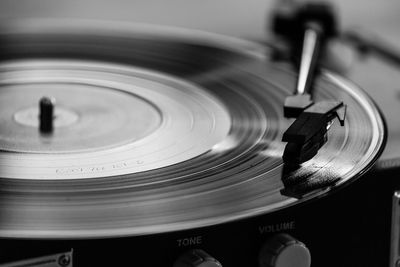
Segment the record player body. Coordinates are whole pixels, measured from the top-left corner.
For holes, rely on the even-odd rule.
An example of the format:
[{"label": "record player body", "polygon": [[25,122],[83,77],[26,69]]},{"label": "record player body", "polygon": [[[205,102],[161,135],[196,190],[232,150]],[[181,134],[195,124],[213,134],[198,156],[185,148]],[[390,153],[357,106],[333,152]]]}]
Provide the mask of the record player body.
[{"label": "record player body", "polygon": [[[21,249],[27,258],[74,249],[74,262],[77,266],[122,265],[127,262],[144,266],[171,266],[181,253],[194,248],[201,248],[213,255],[225,266],[259,266],[259,252],[265,241],[279,233],[288,233],[305,243],[313,253],[314,266],[335,266],[353,252],[352,247],[359,245],[363,238],[354,238],[354,228],[362,229],[356,216],[350,221],[347,216],[363,212],[357,209],[361,203],[350,190],[362,190],[362,186],[349,185],[369,169],[382,151],[386,136],[384,122],[376,106],[361,89],[339,76],[325,71],[316,82],[315,100],[342,101],[348,106],[345,127],[334,124],[330,128],[328,141],[314,158],[295,168],[284,166],[282,134],[294,120],[283,118],[283,101],[293,91],[296,75],[288,65],[270,62],[269,49],[254,43],[202,33],[146,27],[126,27],[110,23],[95,26],[68,25],[54,21],[37,21],[10,27],[2,33],[2,49],[0,105],[1,114],[0,223],[1,246],[5,256],[0,258],[2,262],[19,260]],[[52,131],[41,132],[39,100],[45,96],[55,99]],[[343,245],[341,256],[331,262],[325,262],[326,258],[336,254],[334,247]]]}]

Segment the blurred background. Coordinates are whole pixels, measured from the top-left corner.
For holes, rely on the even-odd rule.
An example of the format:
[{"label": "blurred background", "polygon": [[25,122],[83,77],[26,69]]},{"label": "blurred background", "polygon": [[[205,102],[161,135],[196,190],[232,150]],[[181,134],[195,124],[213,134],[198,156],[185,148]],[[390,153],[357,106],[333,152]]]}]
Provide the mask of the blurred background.
[{"label": "blurred background", "polygon": [[[245,1],[219,0],[204,0],[200,1],[190,0],[72,0],[65,1],[58,0],[0,0],[0,19],[12,19],[46,17],[122,20],[144,23],[168,25],[198,29],[247,38],[256,39],[264,37],[266,33],[266,26],[268,22],[268,14],[276,2],[269,0],[249,0]],[[340,16],[341,27],[345,29],[357,27],[366,28],[386,38],[392,43],[400,45],[400,1],[396,0],[374,1],[352,0],[337,0],[332,2],[337,6]]]}]

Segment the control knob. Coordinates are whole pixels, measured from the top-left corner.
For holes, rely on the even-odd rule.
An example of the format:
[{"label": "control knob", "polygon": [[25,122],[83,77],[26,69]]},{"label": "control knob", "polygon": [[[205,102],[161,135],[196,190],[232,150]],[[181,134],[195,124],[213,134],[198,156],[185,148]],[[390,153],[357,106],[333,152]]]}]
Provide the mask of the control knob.
[{"label": "control knob", "polygon": [[204,251],[199,249],[192,249],[179,257],[174,264],[173,267],[222,267],[222,265],[215,259]]},{"label": "control knob", "polygon": [[287,234],[277,234],[268,240],[263,246],[260,252],[259,257],[259,266],[262,267],[310,267],[311,263],[311,256],[309,251],[303,243],[299,241]]}]

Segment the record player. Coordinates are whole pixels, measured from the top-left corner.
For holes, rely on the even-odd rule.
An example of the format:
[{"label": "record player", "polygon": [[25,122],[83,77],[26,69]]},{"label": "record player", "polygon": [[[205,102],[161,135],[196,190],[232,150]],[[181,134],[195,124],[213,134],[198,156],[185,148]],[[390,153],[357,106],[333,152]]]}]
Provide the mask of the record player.
[{"label": "record player", "polygon": [[[334,12],[325,4],[296,4],[286,2],[273,11],[273,29],[279,40],[268,44],[189,29],[117,22],[50,19],[15,20],[5,22],[0,29],[0,139],[0,266],[169,266],[173,267],[240,266],[260,267],[297,266],[387,266],[391,248],[390,267],[398,261],[395,233],[400,225],[391,214],[398,216],[397,199],[395,177],[398,173],[395,116],[389,114],[388,125],[385,120],[388,110],[362,89],[357,75],[373,72],[377,65],[395,72],[395,68],[376,59],[383,57],[396,60],[395,52],[355,33],[341,34],[336,27]],[[335,37],[354,55],[363,50],[372,65],[357,62],[361,68],[351,74],[333,58],[332,43]],[[392,153],[384,152],[386,143]]]}]

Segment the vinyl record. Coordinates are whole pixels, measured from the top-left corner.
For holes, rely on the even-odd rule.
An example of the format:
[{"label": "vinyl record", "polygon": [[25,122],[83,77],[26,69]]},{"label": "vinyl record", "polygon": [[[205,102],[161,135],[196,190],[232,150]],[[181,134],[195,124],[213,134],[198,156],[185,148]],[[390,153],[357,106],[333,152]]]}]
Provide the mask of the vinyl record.
[{"label": "vinyl record", "polygon": [[[319,197],[359,177],[370,167],[381,152],[385,138],[384,123],[376,107],[364,92],[353,84],[331,73],[323,72],[315,83],[315,101],[342,101],[348,106],[345,126],[334,123],[328,133],[328,140],[315,157],[295,169],[285,170],[282,160],[283,149],[282,134],[294,121],[283,117],[283,103],[286,96],[292,94],[297,75],[288,65],[271,62],[267,48],[250,42],[198,32],[155,27],[97,23],[93,26],[52,21],[37,21],[8,26],[1,33],[0,92],[0,219],[0,237],[78,238],[140,235],[201,227],[264,214]],[[38,129],[38,102],[44,95],[56,99],[53,133],[43,134]],[[287,192],[302,192],[295,197]]]}]

